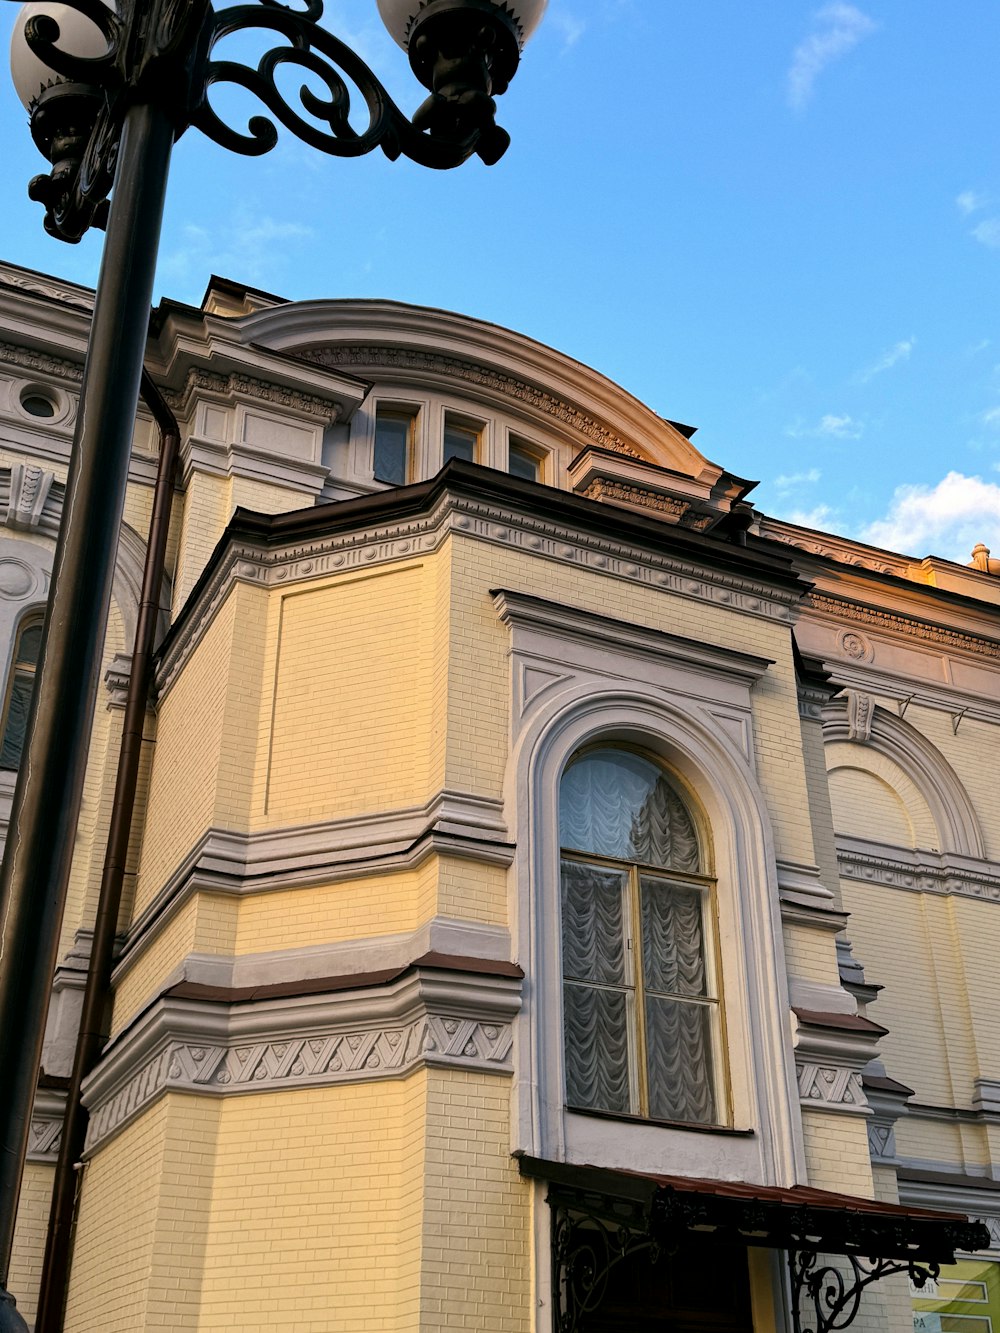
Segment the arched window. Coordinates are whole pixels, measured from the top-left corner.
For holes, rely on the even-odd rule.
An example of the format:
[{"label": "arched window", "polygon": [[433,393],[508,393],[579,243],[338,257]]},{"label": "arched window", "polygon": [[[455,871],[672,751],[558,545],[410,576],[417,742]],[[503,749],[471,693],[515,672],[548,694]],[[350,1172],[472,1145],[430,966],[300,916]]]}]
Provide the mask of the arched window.
[{"label": "arched window", "polygon": [[0,746],[0,769],[16,770],[20,763],[26,735],[27,720],[32,698],[41,640],[43,617],[41,613],[26,615],[18,628],[4,705]]},{"label": "arched window", "polygon": [[721,1064],[721,1009],[714,940],[714,881],[706,875],[706,853],[690,810],[660,765],[632,749],[606,747],[579,752],[565,769],[560,788],[560,817],[564,1023],[567,1104],[571,1108],[677,1122],[720,1124],[728,1119]]}]

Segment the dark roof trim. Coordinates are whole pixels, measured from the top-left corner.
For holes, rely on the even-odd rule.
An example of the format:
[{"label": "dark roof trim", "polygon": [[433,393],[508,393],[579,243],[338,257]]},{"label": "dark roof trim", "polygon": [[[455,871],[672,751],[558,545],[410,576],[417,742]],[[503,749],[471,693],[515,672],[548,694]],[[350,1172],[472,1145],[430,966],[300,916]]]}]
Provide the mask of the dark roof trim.
[{"label": "dark roof trim", "polygon": [[814,1011],[793,1007],[793,1011],[801,1023],[809,1026],[848,1031],[862,1032],[880,1036],[886,1035],[889,1030],[872,1021],[858,1015],[836,1012],[826,1012]]},{"label": "dark roof trim", "polygon": [[523,979],[523,970],[514,963],[430,952],[403,966],[382,970],[241,987],[223,987],[188,981],[179,982],[163,993],[167,997],[228,1004],[247,1003],[283,998],[294,998],[359,989],[367,989],[389,984],[417,970],[431,970]]},{"label": "dark roof trim", "polygon": [[830,1254],[862,1254],[866,1257],[930,1263],[953,1263],[955,1250],[974,1251],[990,1247],[988,1229],[960,1214],[898,1205],[800,1186],[782,1187],[627,1172],[561,1164],[523,1156],[518,1159],[522,1176],[549,1182],[549,1201],[564,1208],[598,1216],[618,1199],[638,1205],[650,1235],[665,1236],[681,1231],[715,1231],[748,1244],[791,1250],[808,1249]]},{"label": "dark roof trim", "polygon": [[777,587],[804,595],[813,585],[794,569],[791,548],[751,537],[745,547],[597,501],[502,473],[497,470],[455,459],[450,461],[433,479],[408,486],[277,514],[266,514],[238,507],[158,652],[162,656],[234,541],[250,541],[266,548],[319,538],[331,533],[396,522],[430,512],[446,493],[490,503],[502,502],[525,516],[570,523],[591,535],[648,546],[651,551],[666,552],[734,575],[756,577]]}]

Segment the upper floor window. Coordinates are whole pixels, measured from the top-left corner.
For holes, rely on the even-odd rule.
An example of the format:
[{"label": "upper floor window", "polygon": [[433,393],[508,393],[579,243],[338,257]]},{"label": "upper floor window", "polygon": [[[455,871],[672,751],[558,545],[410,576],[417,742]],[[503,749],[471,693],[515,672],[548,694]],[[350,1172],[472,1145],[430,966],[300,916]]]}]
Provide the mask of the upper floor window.
[{"label": "upper floor window", "polygon": [[443,463],[455,458],[475,463],[479,436],[476,431],[467,427],[458,425],[446,417],[443,435]]},{"label": "upper floor window", "polygon": [[717,1124],[727,1119],[721,1069],[721,1009],[713,933],[714,883],[704,872],[704,856],[694,818],[662,768],[646,756],[621,747],[580,751],[565,770],[560,789],[563,991],[567,1104],[572,1109],[601,1111],[666,1121]]},{"label": "upper floor window", "polygon": [[402,412],[380,410],[376,412],[374,458],[374,476],[376,480],[392,485],[405,485],[408,479],[409,465],[414,418]]},{"label": "upper floor window", "polygon": [[541,481],[541,468],[539,456],[528,447],[511,440],[508,451],[508,471],[511,475],[533,481]]},{"label": "upper floor window", "polygon": [[26,734],[27,720],[33,692],[41,641],[43,616],[35,613],[23,619],[18,629],[4,707],[0,745],[0,769],[16,770],[20,763]]}]

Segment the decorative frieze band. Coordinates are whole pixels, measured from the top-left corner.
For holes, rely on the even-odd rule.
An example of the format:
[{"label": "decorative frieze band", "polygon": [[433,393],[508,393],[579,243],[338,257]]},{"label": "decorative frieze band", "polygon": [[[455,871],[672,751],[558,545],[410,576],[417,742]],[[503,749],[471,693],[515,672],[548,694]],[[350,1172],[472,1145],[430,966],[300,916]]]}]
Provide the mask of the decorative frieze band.
[{"label": "decorative frieze band", "polygon": [[446,493],[430,513],[411,519],[293,544],[280,551],[235,542],[215,570],[200,599],[165,655],[157,684],[161,697],[169,690],[187,656],[199,642],[234,580],[273,588],[373,567],[435,551],[453,532],[544,558],[754,616],[787,624],[794,620],[799,602],[798,590],[778,587],[736,573],[709,569],[675,556],[581,532],[578,528],[533,516],[518,515],[498,505]]},{"label": "decorative frieze band", "polygon": [[460,379],[494,391],[505,398],[518,400],[549,414],[602,448],[633,457],[640,457],[638,452],[603,424],[564,400],[545,392],[514,376],[500,373],[461,358],[416,349],[353,344],[345,346],[300,349],[295,355],[324,367],[362,369],[375,366],[391,369],[414,369],[426,374],[446,375],[449,380]]},{"label": "decorative frieze band", "polygon": [[166,394],[170,406],[183,414],[186,410],[192,394],[198,391],[252,398],[282,408],[322,418],[330,424],[340,419],[343,407],[336,399],[308,393],[282,384],[262,380],[240,372],[220,373],[200,367],[193,367],[188,373],[182,390]]},{"label": "decorative frieze band", "polygon": [[987,863],[970,863],[971,858],[960,858],[953,854],[920,850],[908,854],[898,849],[864,848],[852,844],[855,840],[838,839],[838,863],[842,878],[854,881],[873,883],[910,892],[965,896],[985,901],[1000,902],[1000,871]]},{"label": "decorative frieze band", "polygon": [[55,1164],[60,1149],[66,1098],[65,1092],[51,1088],[42,1088],[37,1092],[30,1119],[27,1160],[34,1163]]},{"label": "decorative frieze band", "polygon": [[860,1073],[854,1069],[805,1063],[796,1066],[800,1100],[805,1105],[818,1105],[825,1109],[845,1110],[867,1112],[868,1105],[862,1085]]},{"label": "decorative frieze band", "polygon": [[928,642],[994,659],[1000,659],[1000,641],[973,634],[949,629],[912,617],[885,611],[814,591],[807,596],[808,605],[814,610],[826,613],[838,621],[849,621],[866,624],[876,629],[893,634],[902,634]]},{"label": "decorative frieze band", "polygon": [[414,971],[389,984],[304,997],[233,1003],[164,996],[119,1039],[86,1084],[84,1098],[91,1113],[86,1151],[93,1151],[159,1097],[170,1091],[219,1095],[313,1087],[399,1076],[425,1065],[512,1074],[512,1019],[520,1004],[520,982],[511,977]]}]

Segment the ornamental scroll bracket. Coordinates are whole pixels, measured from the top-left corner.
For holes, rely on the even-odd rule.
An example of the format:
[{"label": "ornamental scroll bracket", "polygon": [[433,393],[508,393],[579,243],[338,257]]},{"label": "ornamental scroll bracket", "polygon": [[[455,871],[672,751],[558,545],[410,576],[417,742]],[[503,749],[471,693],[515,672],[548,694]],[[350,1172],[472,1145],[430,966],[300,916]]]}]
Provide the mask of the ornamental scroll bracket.
[{"label": "ornamental scroll bracket", "polygon": [[863,1293],[868,1286],[888,1276],[905,1272],[918,1290],[939,1276],[940,1264],[888,1258],[866,1258],[853,1254],[843,1255],[841,1265],[832,1263],[820,1264],[820,1256],[815,1249],[788,1250],[788,1261],[791,1281],[793,1333],[832,1333],[849,1327],[859,1312]]},{"label": "ornamental scroll bracket", "polygon": [[[61,80],[43,89],[31,107],[31,133],[53,170],[30,181],[29,196],[46,208],[45,229],[57,239],[77,243],[90,227],[104,228],[128,109],[143,102],[164,110],[178,138],[191,125],[226,149],[257,157],[274,149],[281,128],[312,147],[333,156],[354,158],[379,148],[390,160],[403,156],[438,170],[457,166],[476,153],[488,166],[499,160],[509,144],[509,135],[495,123],[496,104],[491,94],[507,86],[494,67],[493,33],[484,10],[475,6],[459,62],[445,46],[432,52],[433,95],[409,120],[367,65],[341,40],[320,25],[325,0],[250,0],[216,11],[208,0],[65,0],[53,10],[72,10],[96,27],[108,49],[98,57],[76,56],[61,48],[58,19],[42,12],[29,15],[22,28],[27,48]],[[238,128],[228,123],[211,100],[216,87],[237,88],[255,98],[261,109]],[[266,47],[255,66],[225,56],[241,53],[244,34]],[[492,12],[491,22],[504,23],[503,11]]]}]

